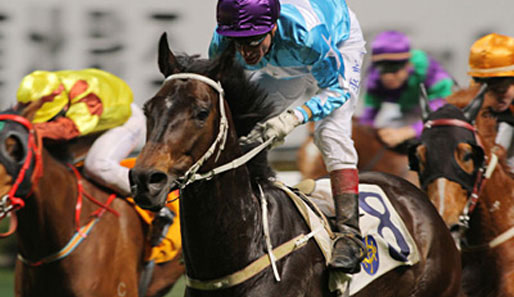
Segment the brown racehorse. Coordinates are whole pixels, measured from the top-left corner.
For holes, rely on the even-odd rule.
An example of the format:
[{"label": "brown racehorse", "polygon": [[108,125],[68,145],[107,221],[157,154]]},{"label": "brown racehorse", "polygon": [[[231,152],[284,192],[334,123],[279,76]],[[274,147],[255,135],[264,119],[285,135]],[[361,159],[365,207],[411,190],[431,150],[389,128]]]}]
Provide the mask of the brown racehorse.
[{"label": "brown racehorse", "polygon": [[[454,233],[457,241],[462,247],[463,271],[463,287],[468,296],[514,296],[514,180],[509,177],[501,164],[497,165],[489,178],[484,178],[484,172],[488,161],[492,160],[491,150],[495,134],[495,119],[491,117],[488,106],[491,98],[487,97],[482,107],[483,96],[476,96],[478,88],[474,88],[457,92],[448,99],[449,104],[432,113],[425,105],[425,125],[420,144],[412,149],[410,155],[412,167],[419,171],[421,184],[447,224]],[[476,118],[477,134],[473,124]]]},{"label": "brown racehorse", "polygon": [[[170,190],[180,188],[181,229],[187,276],[186,296],[311,296],[336,296],[328,291],[328,273],[323,255],[313,240],[307,240],[304,245],[295,245],[294,252],[277,261],[277,270],[281,280],[276,283],[272,267],[267,267],[245,280],[240,272],[249,273],[247,265],[260,258],[268,259],[266,252],[268,246],[276,247],[286,245],[299,235],[310,233],[309,229],[286,193],[273,185],[271,170],[266,161],[266,153],[262,151],[247,163],[247,154],[242,154],[251,147],[239,147],[238,138],[249,133],[252,128],[270,110],[260,104],[265,96],[257,87],[246,79],[243,68],[234,60],[234,50],[230,48],[216,60],[206,60],[188,56],[175,57],[169,48],[166,35],[162,35],[159,46],[159,69],[166,78],[158,93],[145,104],[144,109],[147,116],[147,142],[130,173],[132,189],[136,203],[147,209],[158,209],[163,205]],[[422,259],[415,266],[402,266],[387,273],[360,291],[359,296],[407,296],[458,296],[460,289],[460,257],[444,224],[424,194],[416,187],[400,178],[378,173],[367,173],[360,176],[362,182],[378,184],[391,199],[394,206],[405,222],[417,245]],[[268,209],[268,215],[263,215],[264,209]]]},{"label": "brown racehorse", "polygon": [[[12,110],[0,114],[0,193],[3,197],[0,209],[2,215],[9,211],[8,206],[16,206],[15,216],[18,222],[17,231],[17,242],[19,257],[16,263],[15,276],[15,295],[21,297],[46,296],[138,296],[138,284],[144,262],[146,236],[149,228],[142,221],[132,206],[123,199],[114,199],[105,191],[83,178],[78,183],[79,173],[55,157],[66,158],[63,150],[56,150],[54,156],[36,140],[36,136],[29,120],[31,112],[29,106],[21,116]],[[172,261],[155,266],[155,273],[145,296],[164,296],[183,273],[184,268],[178,257]],[[8,195],[13,188],[13,196]]]},{"label": "brown racehorse", "polygon": [[[404,178],[419,187],[417,173],[409,170],[407,154],[398,150],[387,148],[379,138],[376,130],[371,127],[360,124],[355,117],[352,122],[352,138],[359,157],[357,166],[360,172],[373,171],[383,172],[395,175]],[[297,158],[297,166],[303,178],[309,178],[316,179],[327,175],[328,173],[324,164],[322,156],[320,152],[313,141],[314,123],[308,123],[310,133],[298,151]]]}]

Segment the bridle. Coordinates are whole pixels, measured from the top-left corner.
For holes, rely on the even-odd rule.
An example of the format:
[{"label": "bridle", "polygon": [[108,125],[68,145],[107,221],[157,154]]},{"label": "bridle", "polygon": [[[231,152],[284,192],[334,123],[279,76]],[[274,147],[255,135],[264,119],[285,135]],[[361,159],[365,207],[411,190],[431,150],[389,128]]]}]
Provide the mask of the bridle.
[{"label": "bridle", "polygon": [[[451,226],[450,225],[450,230],[458,235],[458,240],[465,244],[464,237],[465,232],[469,229],[469,224],[471,216],[477,204],[479,197],[486,182],[490,177],[496,166],[498,161],[497,156],[493,154],[491,160],[485,154],[479,165],[472,190],[469,194],[466,204],[459,217],[459,222]],[[474,126],[467,122],[462,120],[449,118],[444,118],[442,119],[428,120],[424,125],[424,131],[433,127],[449,126],[460,127],[466,129],[472,132],[476,142],[481,149],[484,150],[483,144],[478,136],[477,130]],[[486,245],[481,245],[474,247],[466,246],[467,249],[473,249],[486,247],[493,248],[508,240],[514,236],[514,227],[512,227],[496,237]]]},{"label": "bridle", "polygon": [[[27,152],[23,163],[18,171],[14,182],[8,193],[1,198],[0,203],[0,220],[9,214],[11,217],[11,223],[7,232],[0,234],[0,238],[7,237],[16,231],[17,227],[17,221],[15,212],[25,206],[25,199],[31,196],[43,174],[42,150],[43,146],[42,140],[35,132],[33,124],[27,119],[21,116],[13,114],[0,114],[0,121],[12,121],[21,125],[28,130],[28,137],[26,146]],[[108,211],[119,217],[118,212],[108,207],[117,195],[111,194],[105,204],[99,202],[93,197],[84,191],[79,173],[73,166],[68,165],[74,174],[77,180],[78,191],[77,203],[75,209],[75,227],[76,231],[68,243],[60,250],[36,261],[32,261],[18,254],[18,259],[25,264],[34,267],[54,262],[64,258],[71,254],[93,228],[106,211]],[[79,223],[82,206],[82,195],[101,207],[90,214],[92,218],[86,225],[81,227]],[[26,175],[31,167],[34,163],[32,175],[30,178]],[[30,189],[25,189],[27,183],[30,184]],[[6,161],[4,156],[0,156],[2,161]],[[21,195],[16,193],[21,190]]]},{"label": "bridle", "polygon": [[164,83],[178,79],[192,79],[200,81],[208,85],[218,92],[219,98],[220,119],[218,133],[214,141],[209,148],[182,176],[177,178],[176,182],[179,186],[180,189],[183,189],[188,185],[196,181],[213,179],[212,178],[216,175],[229,170],[234,169],[246,163],[263,150],[273,141],[273,139],[269,139],[240,157],[230,162],[203,173],[197,173],[202,166],[215,152],[218,147],[218,151],[215,158],[216,162],[225,147],[228,133],[228,121],[225,110],[224,90],[223,89],[220,82],[216,82],[208,77],[194,73],[179,73],[168,76],[164,81]]},{"label": "bridle", "polygon": [[[459,217],[459,221],[458,226],[452,226],[451,229],[455,228],[467,230],[469,226],[470,217],[475,208],[478,201],[478,198],[487,178],[484,176],[487,166],[487,158],[484,154],[484,158],[480,162],[474,181],[472,189],[468,196],[467,202]],[[442,118],[444,119],[427,120],[424,125],[424,131],[434,127],[448,126],[453,127],[458,127],[466,129],[473,133],[475,140],[479,147],[483,150],[483,145],[478,136],[476,128],[468,122],[462,120],[450,118]]]},{"label": "bridle", "polygon": [[[0,121],[9,120],[17,123],[23,126],[28,130],[27,151],[24,163],[19,170],[15,179],[15,181],[9,192],[0,199],[0,219],[4,218],[9,212],[18,210],[25,206],[25,198],[29,196],[33,191],[34,187],[42,176],[43,170],[41,153],[42,149],[42,139],[37,137],[32,123],[27,119],[21,116],[12,114],[0,114]],[[34,160],[34,167],[32,175],[30,178],[31,183],[31,187],[27,195],[22,195],[26,197],[16,197],[21,195],[17,195],[17,192],[24,181],[28,178],[26,175],[31,166]]]}]

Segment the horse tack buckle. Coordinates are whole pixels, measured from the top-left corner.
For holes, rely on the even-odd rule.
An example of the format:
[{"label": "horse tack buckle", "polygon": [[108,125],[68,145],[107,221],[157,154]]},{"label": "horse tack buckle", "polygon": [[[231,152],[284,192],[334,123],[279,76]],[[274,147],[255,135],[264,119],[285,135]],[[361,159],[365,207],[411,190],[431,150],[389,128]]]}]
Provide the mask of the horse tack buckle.
[{"label": "horse tack buckle", "polygon": [[14,206],[11,202],[8,194],[7,194],[3,196],[0,201],[0,219],[4,218],[7,214],[8,213],[14,209]]}]

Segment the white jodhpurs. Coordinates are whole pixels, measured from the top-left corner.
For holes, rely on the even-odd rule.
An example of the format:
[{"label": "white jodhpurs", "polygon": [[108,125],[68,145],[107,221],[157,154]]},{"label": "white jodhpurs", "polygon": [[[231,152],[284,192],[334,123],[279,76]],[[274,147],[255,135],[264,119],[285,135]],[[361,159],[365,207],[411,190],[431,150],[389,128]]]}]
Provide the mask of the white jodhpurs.
[{"label": "white jodhpurs", "polygon": [[88,153],[85,160],[85,170],[86,174],[100,184],[109,188],[124,196],[130,195],[130,189],[128,173],[129,169],[120,165],[120,161],[128,157],[131,152],[144,145],[146,134],[146,119],[141,109],[135,103],[131,103],[131,109],[132,113],[130,118],[122,125],[111,129],[102,134],[93,144]]}]

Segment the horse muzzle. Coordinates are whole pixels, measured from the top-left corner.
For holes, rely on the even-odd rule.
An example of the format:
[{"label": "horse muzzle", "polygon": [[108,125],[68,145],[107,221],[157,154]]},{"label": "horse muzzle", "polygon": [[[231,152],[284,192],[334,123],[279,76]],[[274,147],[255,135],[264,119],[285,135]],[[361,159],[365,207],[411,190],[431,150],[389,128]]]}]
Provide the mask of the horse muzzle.
[{"label": "horse muzzle", "polygon": [[129,177],[131,188],[131,192],[137,205],[144,209],[155,211],[160,210],[166,203],[167,196],[171,189],[176,187],[175,179],[171,178],[168,174],[158,170],[131,169],[129,173]]}]

